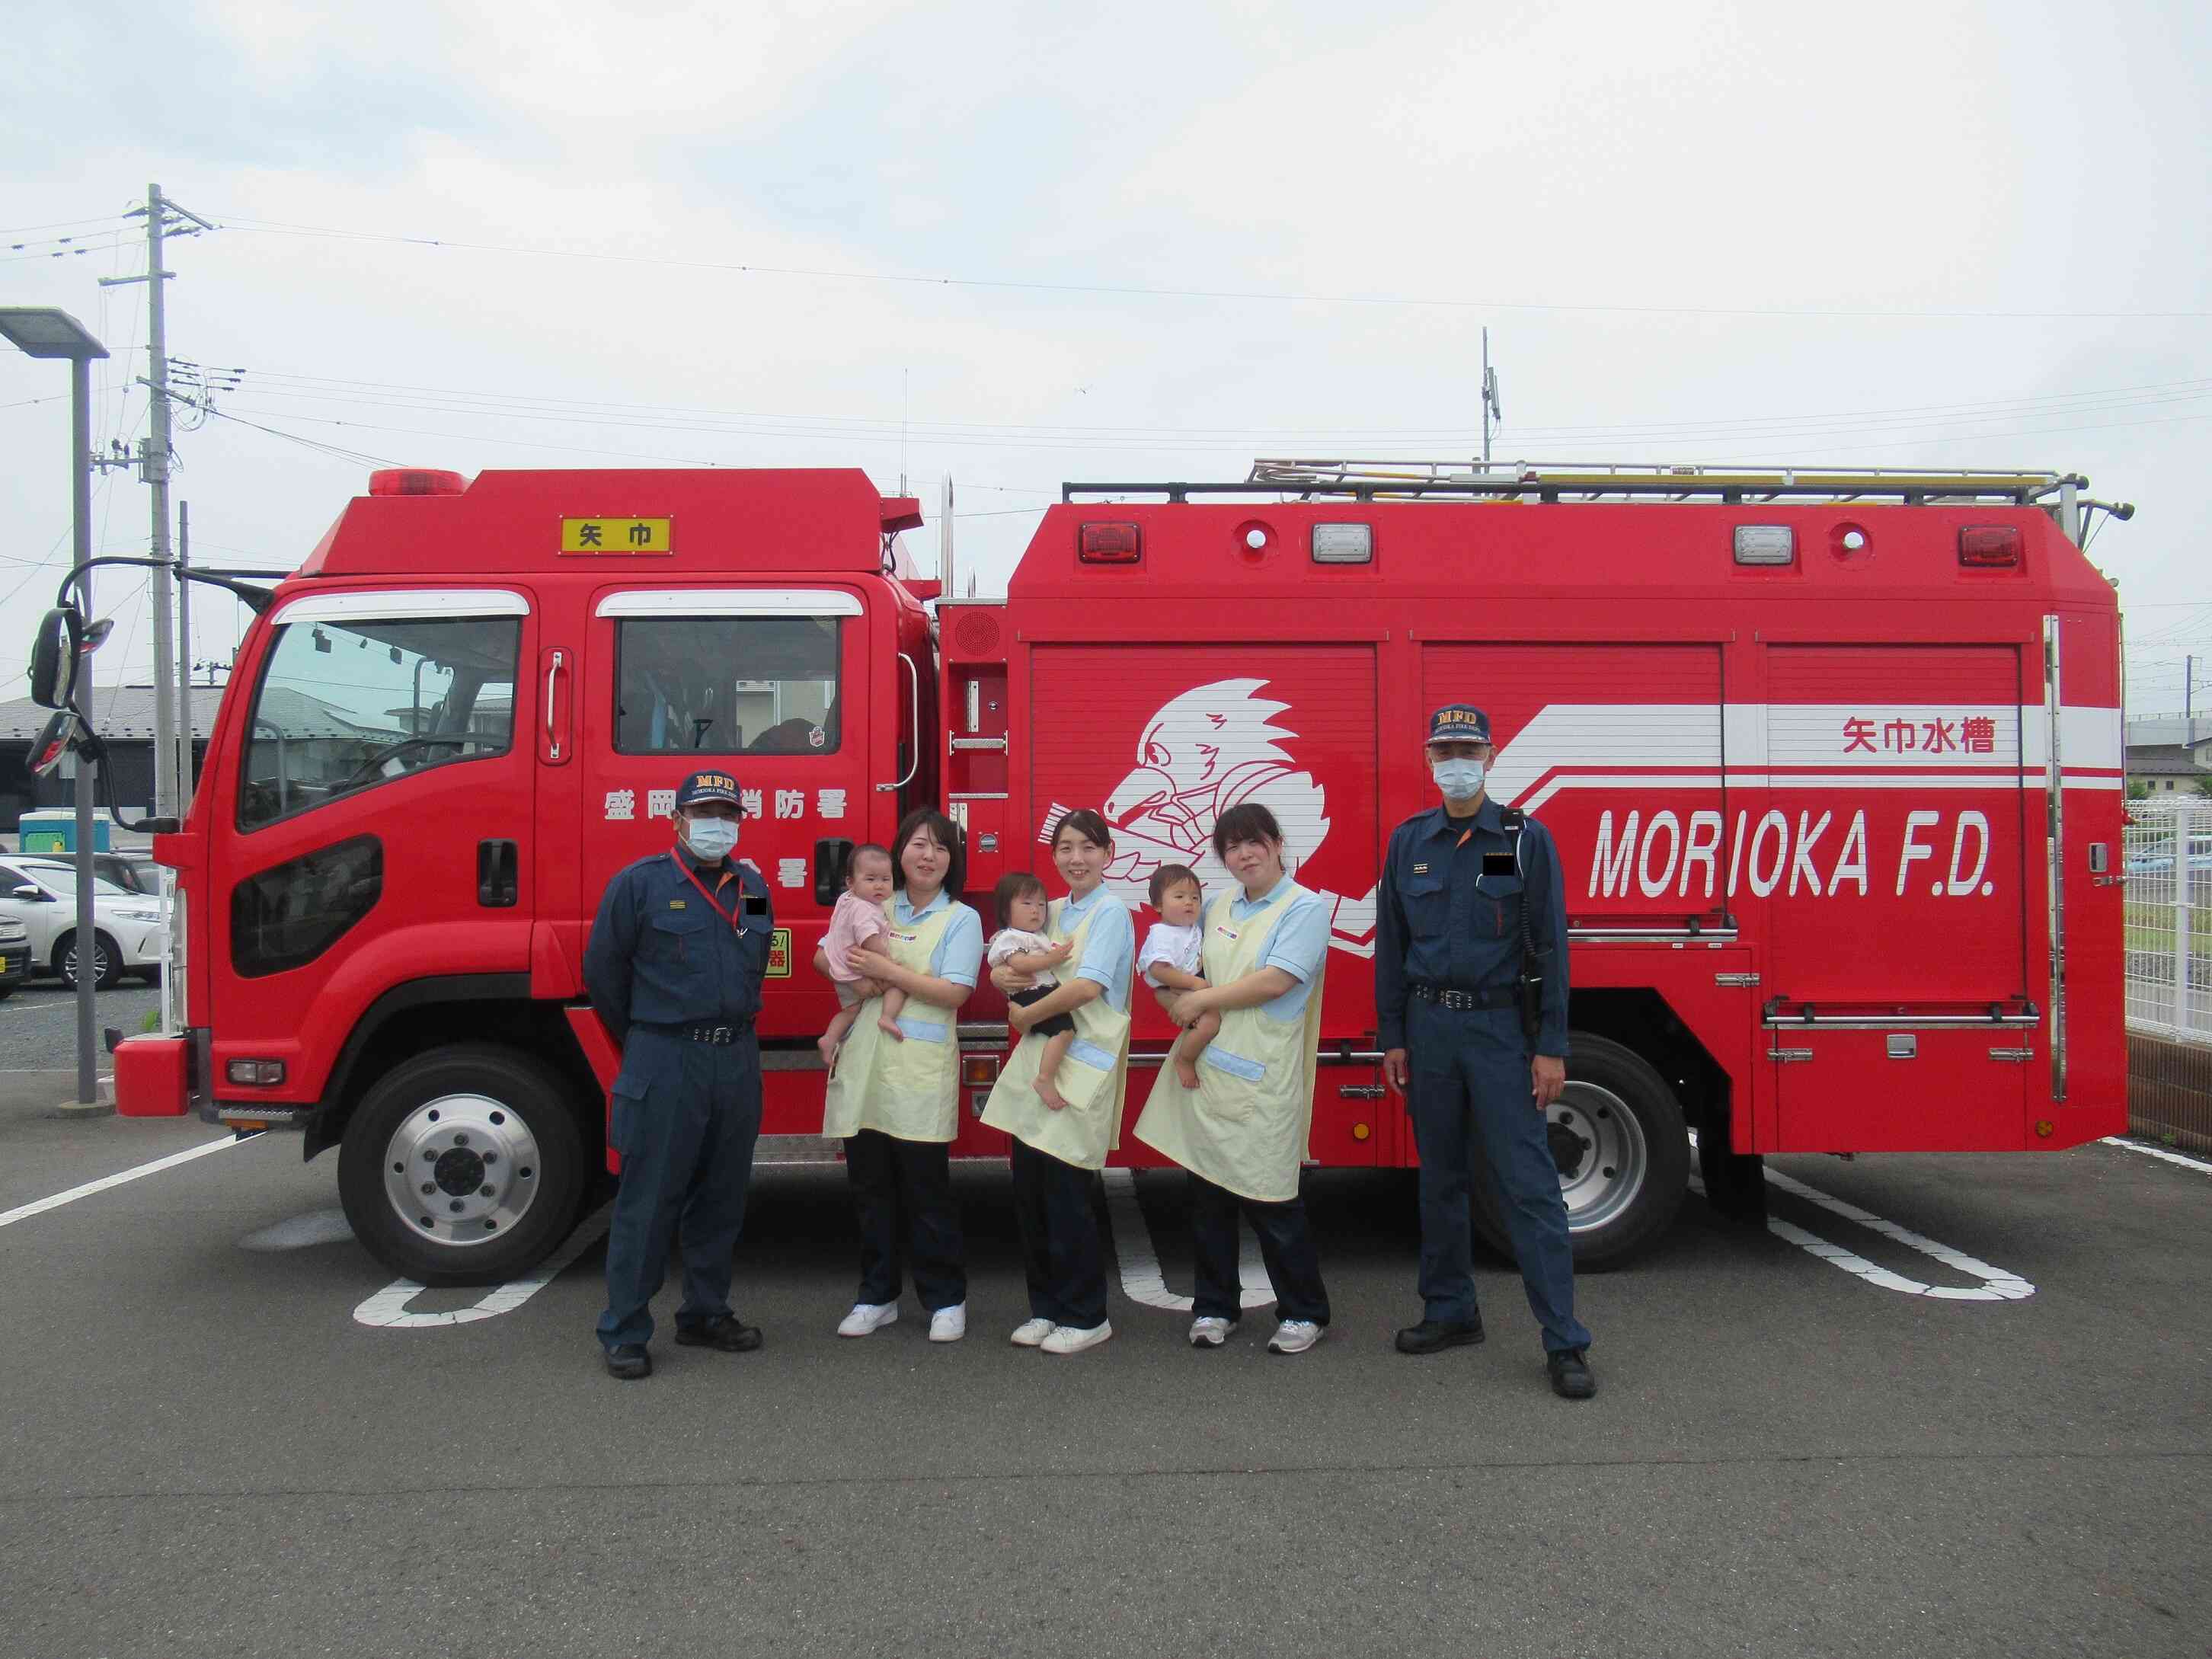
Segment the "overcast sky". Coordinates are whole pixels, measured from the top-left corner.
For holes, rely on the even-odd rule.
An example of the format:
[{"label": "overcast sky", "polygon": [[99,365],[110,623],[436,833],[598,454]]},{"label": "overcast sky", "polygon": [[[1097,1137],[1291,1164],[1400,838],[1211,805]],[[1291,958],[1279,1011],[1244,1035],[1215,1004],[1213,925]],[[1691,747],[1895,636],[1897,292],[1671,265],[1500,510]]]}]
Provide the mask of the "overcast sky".
[{"label": "overcast sky", "polygon": [[[131,441],[146,429],[144,288],[96,285],[144,269],[142,221],[120,218],[149,183],[224,228],[173,246],[170,354],[245,373],[177,447],[198,560],[289,568],[382,460],[448,467],[861,465],[888,490],[903,471],[934,520],[939,479],[956,478],[961,562],[998,590],[1063,478],[1241,477],[1255,454],[1466,457],[1478,451],[1480,329],[1488,325],[1503,387],[1502,458],[2069,469],[2142,510],[2092,549],[2128,607],[2135,713],[2179,708],[2182,653],[2197,651],[2197,707],[2212,704],[2212,501],[2203,455],[2212,432],[2211,9],[2198,3],[1648,4],[869,4],[416,3],[330,7],[233,0],[131,10],[47,7],[14,25],[0,137],[0,302],[64,306],[105,339],[94,435]],[[18,688],[29,629],[68,556],[66,368],[0,349],[0,677]],[[95,547],[143,552],[149,492],[122,470],[94,484]],[[151,663],[147,608],[125,575],[100,589],[119,623],[100,678]],[[195,656],[228,656],[234,608],[199,604]]]}]

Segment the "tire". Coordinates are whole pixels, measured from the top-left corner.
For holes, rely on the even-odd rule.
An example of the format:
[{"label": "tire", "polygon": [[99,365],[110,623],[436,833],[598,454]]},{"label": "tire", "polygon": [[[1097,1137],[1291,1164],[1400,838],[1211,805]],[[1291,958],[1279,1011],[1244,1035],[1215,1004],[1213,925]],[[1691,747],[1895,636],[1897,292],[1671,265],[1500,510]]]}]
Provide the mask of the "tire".
[{"label": "tire", "polygon": [[[102,991],[112,988],[119,981],[124,973],[119,949],[111,937],[96,930],[94,954],[94,988]],[[76,933],[73,928],[61,935],[56,943],[52,960],[53,969],[70,989],[76,989]]]},{"label": "tire", "polygon": [[[1577,1270],[1600,1271],[1624,1264],[1672,1224],[1686,1193],[1690,1156],[1686,1121],[1679,1102],[1662,1076],[1636,1052],[1607,1038],[1577,1032],[1571,1036],[1567,1090],[1549,1110],[1553,1152],[1560,1169]],[[1479,1235],[1510,1261],[1513,1255],[1495,1182],[1486,1168],[1474,1183],[1474,1224]]]},{"label": "tire", "polygon": [[0,1002],[3,1002],[14,994],[18,987],[15,983],[0,984]]},{"label": "tire", "polygon": [[574,1228],[587,1175],[575,1091],[558,1073],[514,1049],[491,1044],[466,1044],[434,1050],[400,1065],[374,1085],[352,1112],[341,1142],[338,1182],[344,1211],[357,1238],[380,1263],[426,1286],[504,1283],[544,1259]]}]

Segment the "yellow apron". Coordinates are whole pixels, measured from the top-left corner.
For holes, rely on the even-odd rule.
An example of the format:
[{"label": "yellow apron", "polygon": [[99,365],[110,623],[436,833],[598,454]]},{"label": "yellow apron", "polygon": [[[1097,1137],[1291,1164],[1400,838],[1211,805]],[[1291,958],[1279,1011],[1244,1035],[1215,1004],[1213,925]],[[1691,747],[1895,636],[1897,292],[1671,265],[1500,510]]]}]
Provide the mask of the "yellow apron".
[{"label": "yellow apron", "polygon": [[[889,1038],[875,1024],[881,1005],[864,1006],[841,1050],[826,1088],[823,1135],[842,1139],[870,1128],[903,1140],[949,1143],[957,1131],[958,1057],[957,1012],[910,995],[898,1020],[905,1042]],[[884,902],[885,918],[891,922],[889,955],[896,964],[927,975],[938,943],[961,906],[954,902],[901,929],[895,921],[895,899]]]},{"label": "yellow apron", "polygon": [[[1302,1018],[1287,1023],[1271,1018],[1259,1007],[1224,1012],[1219,1033],[1198,1058],[1199,1089],[1184,1089],[1171,1064],[1163,1064],[1133,1132],[1139,1139],[1206,1180],[1243,1198],[1276,1203],[1297,1197],[1300,1167],[1308,1150],[1326,959],[1312,978]],[[1200,971],[1211,986],[1229,985],[1263,967],[1273,933],[1294,900],[1310,894],[1292,883],[1268,905],[1239,921],[1230,918],[1235,893],[1218,895],[1207,909]]]},{"label": "yellow apron", "polygon": [[[1108,1151],[1118,1147],[1125,1092],[1130,1020],[1102,994],[1073,1012],[1075,1033],[1055,1081],[1067,1104],[1065,1109],[1053,1112],[1038,1097],[1035,1088],[1040,1057],[1048,1039],[1033,1032],[1025,1035],[1006,1065],[989,1097],[981,1120],[1067,1164],[1083,1169],[1103,1169]],[[1091,921],[1108,906],[1121,901],[1107,894],[1091,908],[1072,935],[1064,931],[1065,898],[1051,902],[1046,936],[1054,942],[1068,939],[1074,946],[1064,967],[1062,983],[1080,963]]]}]

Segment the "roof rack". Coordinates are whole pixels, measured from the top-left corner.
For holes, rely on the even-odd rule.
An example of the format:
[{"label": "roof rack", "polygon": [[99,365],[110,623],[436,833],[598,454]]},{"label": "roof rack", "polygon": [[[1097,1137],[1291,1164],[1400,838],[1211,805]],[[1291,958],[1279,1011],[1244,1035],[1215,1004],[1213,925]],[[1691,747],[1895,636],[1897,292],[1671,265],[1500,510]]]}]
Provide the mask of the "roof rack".
[{"label": "roof rack", "polygon": [[1288,493],[1301,496],[1348,495],[1362,500],[1465,496],[1495,499],[1719,501],[1729,504],[1790,499],[2032,505],[2067,488],[2085,489],[2087,478],[2050,472],[1972,471],[1931,471],[1881,468],[1739,467],[1651,464],[1417,461],[1264,459],[1255,460],[1247,478],[1233,483],[1065,483],[1062,500],[1104,494],[1164,494],[1175,501],[1195,494]]}]

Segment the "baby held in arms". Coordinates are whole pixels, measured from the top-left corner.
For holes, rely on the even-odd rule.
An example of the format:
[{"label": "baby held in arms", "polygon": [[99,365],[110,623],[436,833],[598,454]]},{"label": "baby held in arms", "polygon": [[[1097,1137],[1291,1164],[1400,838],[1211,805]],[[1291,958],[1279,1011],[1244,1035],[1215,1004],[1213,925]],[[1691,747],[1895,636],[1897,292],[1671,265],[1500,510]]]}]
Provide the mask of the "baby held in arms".
[{"label": "baby held in arms", "polygon": [[[1048,914],[1047,891],[1041,879],[1031,874],[1015,872],[1001,878],[994,893],[1000,929],[988,942],[986,955],[989,966],[1008,965],[1030,976],[1028,987],[1008,994],[1010,1001],[1027,1006],[1047,998],[1060,983],[1054,970],[1064,964],[1073,950],[1072,942],[1054,943],[1044,936]],[[1030,1031],[1048,1039],[1037,1067],[1036,1095],[1053,1110],[1063,1110],[1068,1103],[1056,1086],[1057,1073],[1074,1036],[1075,1024],[1071,1014],[1062,1013],[1042,1019]]]},{"label": "baby held in arms", "polygon": [[[1148,931],[1139,954],[1138,970],[1171,1018],[1182,994],[1207,988],[1207,981],[1198,974],[1202,946],[1202,886],[1195,872],[1186,866],[1171,864],[1161,866],[1150,878],[1149,897],[1160,919]],[[1197,1058],[1220,1030],[1221,1016],[1211,1011],[1179,1034],[1168,1055],[1184,1088],[1198,1088]]]},{"label": "baby held in arms", "polygon": [[895,889],[891,860],[888,848],[871,842],[855,848],[847,859],[846,890],[837,901],[822,947],[842,1006],[817,1045],[826,1065],[834,1066],[839,1049],[868,1000],[880,996],[883,1006],[877,1024],[889,1037],[905,1040],[896,1022],[906,1000],[906,993],[857,973],[846,965],[848,951],[866,945],[887,952],[890,929],[883,907]]}]

